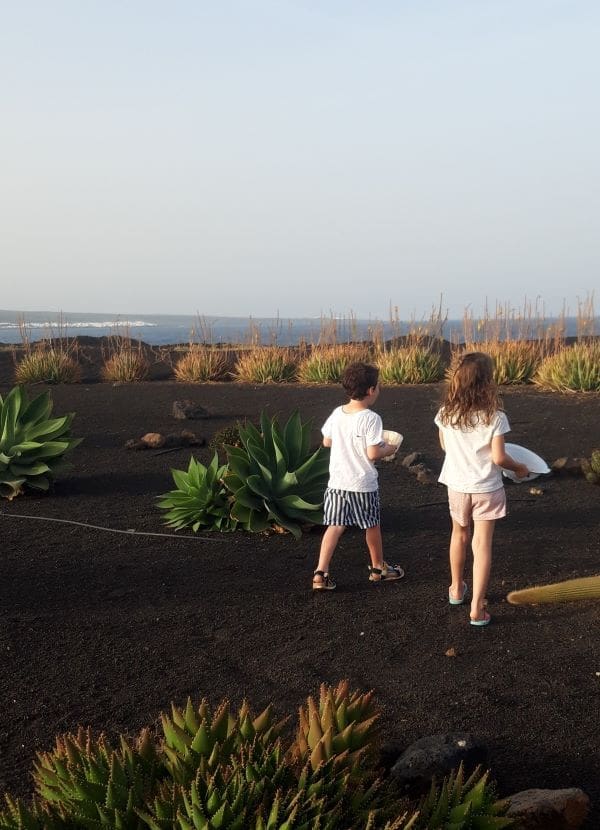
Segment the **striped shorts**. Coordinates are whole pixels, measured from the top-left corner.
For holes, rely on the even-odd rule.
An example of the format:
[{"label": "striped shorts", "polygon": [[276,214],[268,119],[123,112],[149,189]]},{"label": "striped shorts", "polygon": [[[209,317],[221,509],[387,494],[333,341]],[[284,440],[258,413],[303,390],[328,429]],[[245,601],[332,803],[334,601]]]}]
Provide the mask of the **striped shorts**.
[{"label": "striped shorts", "polygon": [[324,525],[349,526],[357,526],[362,529],[379,526],[380,522],[380,500],[378,491],[366,492],[357,492],[327,488],[324,497]]}]

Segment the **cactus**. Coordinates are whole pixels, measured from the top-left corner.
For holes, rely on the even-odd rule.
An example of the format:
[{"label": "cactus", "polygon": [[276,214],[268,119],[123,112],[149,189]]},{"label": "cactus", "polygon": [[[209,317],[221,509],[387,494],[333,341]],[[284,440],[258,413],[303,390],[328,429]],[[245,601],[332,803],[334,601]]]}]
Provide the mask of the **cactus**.
[{"label": "cactus", "polygon": [[508,602],[515,605],[538,604],[565,602],[600,598],[600,576],[591,576],[540,586],[536,586],[529,588],[510,592],[507,596]]},{"label": "cactus", "polygon": [[600,484],[600,449],[594,449],[592,451],[590,459],[582,459],[581,464],[581,468],[587,480],[593,484]]},{"label": "cactus", "polygon": [[372,704],[373,692],[361,694],[357,691],[349,693],[349,682],[341,681],[335,689],[322,683],[318,705],[309,695],[306,707],[299,707],[299,725],[295,743],[292,749],[293,756],[304,761],[309,761],[313,770],[317,769],[319,765],[335,756],[337,766],[342,765],[354,768],[370,746],[376,733],[376,722],[379,716]]}]

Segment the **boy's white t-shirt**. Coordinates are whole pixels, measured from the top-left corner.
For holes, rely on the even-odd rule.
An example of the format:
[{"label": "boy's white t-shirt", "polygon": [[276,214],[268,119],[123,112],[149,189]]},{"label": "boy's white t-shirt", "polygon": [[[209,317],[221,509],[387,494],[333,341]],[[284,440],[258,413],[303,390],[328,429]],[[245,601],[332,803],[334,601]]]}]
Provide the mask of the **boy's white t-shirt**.
[{"label": "boy's white t-shirt", "polygon": [[501,468],[492,462],[491,445],[492,439],[496,436],[502,435],[510,431],[508,419],[504,412],[498,410],[491,419],[489,424],[485,424],[481,417],[473,427],[460,427],[442,423],[441,418],[441,408],[434,419],[442,433],[445,450],[445,460],[438,480],[453,491],[465,493],[481,493],[492,492],[503,487]]},{"label": "boy's white t-shirt", "polygon": [[378,490],[378,473],[373,462],[367,457],[367,447],[377,445],[383,442],[383,427],[381,417],[368,408],[347,414],[341,405],[333,411],[322,427],[322,433],[325,438],[331,439],[331,443],[328,488],[357,492],[372,492]]}]

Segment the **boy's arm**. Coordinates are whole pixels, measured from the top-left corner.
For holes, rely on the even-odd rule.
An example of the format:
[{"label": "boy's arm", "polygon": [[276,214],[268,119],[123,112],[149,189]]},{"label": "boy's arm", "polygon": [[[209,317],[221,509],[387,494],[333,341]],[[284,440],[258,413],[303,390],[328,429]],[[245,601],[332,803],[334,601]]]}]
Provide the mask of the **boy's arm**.
[{"label": "boy's arm", "polygon": [[497,435],[492,438],[491,450],[492,450],[492,461],[498,466],[511,471],[515,472],[518,478],[524,478],[529,474],[529,470],[526,465],[517,462],[506,452],[505,447],[504,435]]},{"label": "boy's arm", "polygon": [[395,454],[398,448],[394,445],[388,444],[382,441],[380,444],[367,446],[366,451],[369,460],[374,461]]}]

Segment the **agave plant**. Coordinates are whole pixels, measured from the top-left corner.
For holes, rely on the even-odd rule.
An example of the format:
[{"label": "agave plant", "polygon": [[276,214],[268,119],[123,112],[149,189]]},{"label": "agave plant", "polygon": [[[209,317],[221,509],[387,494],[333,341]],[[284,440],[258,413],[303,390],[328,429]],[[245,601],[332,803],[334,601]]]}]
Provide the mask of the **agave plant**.
[{"label": "agave plant", "polygon": [[64,735],[57,738],[55,751],[51,753],[39,753],[34,774],[38,795],[50,804],[56,806],[72,819],[74,825],[92,830],[99,828],[134,829],[144,826],[135,809],[144,805],[146,796],[160,772],[161,767],[155,747],[150,738],[148,730],[144,730],[133,747],[122,736],[120,749],[115,750],[108,745],[102,736],[93,740],[89,730],[80,729],[77,735]]},{"label": "agave plant", "polygon": [[225,465],[220,467],[216,451],[208,467],[200,463],[192,455],[187,471],[179,470],[170,470],[177,489],[159,496],[158,507],[169,511],[165,516],[167,525],[179,529],[190,526],[195,533],[199,528],[224,532],[234,530],[238,522],[230,517],[231,497],[223,483],[223,478],[227,469]]},{"label": "agave plant", "polygon": [[299,414],[295,411],[281,430],[276,417],[271,419],[263,412],[260,417],[260,432],[253,424],[239,425],[239,431],[242,447],[235,447],[228,444],[225,448],[228,456],[229,470],[224,479],[225,485],[233,492],[234,502],[231,514],[245,530],[257,532],[276,526],[292,533],[296,539],[300,538],[303,524],[322,524],[322,502],[328,474],[328,451],[323,447],[310,451],[310,423],[302,424]]},{"label": "agave plant", "polygon": [[81,439],[74,439],[69,435],[74,412],[59,418],[49,419],[52,408],[50,393],[45,392],[30,402],[23,386],[15,386],[3,400],[0,395],[0,495],[10,500],[28,488],[47,492],[56,473],[67,467],[62,456],[80,443]]}]

